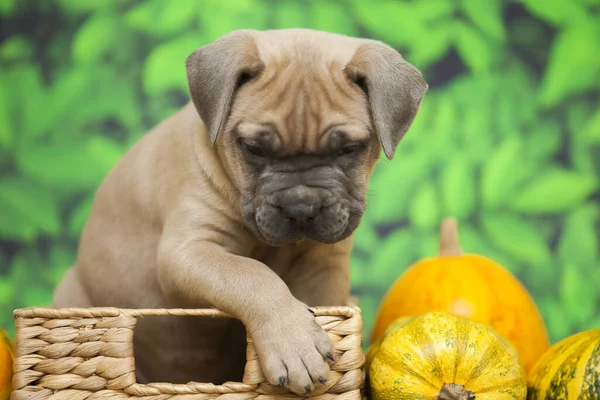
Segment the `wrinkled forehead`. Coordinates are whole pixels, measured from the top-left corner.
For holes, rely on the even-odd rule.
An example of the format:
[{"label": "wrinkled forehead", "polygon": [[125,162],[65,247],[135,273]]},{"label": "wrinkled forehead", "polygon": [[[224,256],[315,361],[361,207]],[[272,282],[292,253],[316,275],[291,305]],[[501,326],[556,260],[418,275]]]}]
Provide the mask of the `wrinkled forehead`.
[{"label": "wrinkled forehead", "polygon": [[370,119],[367,99],[363,92],[353,84],[344,72],[344,68],[347,62],[346,58],[334,51],[326,53],[322,46],[318,46],[310,40],[306,42],[290,42],[286,50],[279,42],[261,50],[261,60],[266,64],[261,74],[246,88],[241,91],[233,111],[233,117],[247,121],[240,133],[244,135],[252,135],[252,126],[266,125],[276,131],[284,147],[311,150],[319,148],[326,135],[333,130],[343,130],[349,139],[364,140],[370,136]]}]

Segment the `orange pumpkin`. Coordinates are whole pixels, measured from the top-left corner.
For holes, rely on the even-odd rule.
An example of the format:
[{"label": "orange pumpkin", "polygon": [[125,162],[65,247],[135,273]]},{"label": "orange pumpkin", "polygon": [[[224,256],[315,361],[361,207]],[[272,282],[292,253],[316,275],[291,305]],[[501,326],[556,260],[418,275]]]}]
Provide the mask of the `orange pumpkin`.
[{"label": "orange pumpkin", "polygon": [[13,365],[14,357],[12,341],[4,330],[0,329],[0,399],[8,399],[11,391],[11,384],[13,372]]},{"label": "orange pumpkin", "polygon": [[434,311],[445,311],[490,326],[512,343],[517,350],[524,370],[528,373],[535,363],[550,346],[547,330],[538,309],[527,290],[517,278],[497,263],[483,256],[463,253],[459,241],[457,221],[451,217],[442,221],[440,232],[440,249],[438,257],[422,260],[412,266],[400,276],[388,291],[380,306],[372,334],[372,340],[376,340],[394,320],[401,317],[415,316]]}]

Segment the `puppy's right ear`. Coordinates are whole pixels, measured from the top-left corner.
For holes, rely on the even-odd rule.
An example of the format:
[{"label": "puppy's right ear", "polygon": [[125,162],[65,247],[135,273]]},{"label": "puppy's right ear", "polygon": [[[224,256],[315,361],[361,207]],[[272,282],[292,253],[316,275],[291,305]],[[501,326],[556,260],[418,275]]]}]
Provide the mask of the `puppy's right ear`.
[{"label": "puppy's right ear", "polygon": [[196,50],[186,59],[186,67],[188,86],[192,101],[206,127],[211,145],[215,143],[219,134],[223,128],[228,117],[235,92],[243,84],[256,76],[263,70],[264,66],[258,55],[258,51],[254,38],[257,32],[252,30],[238,30],[223,36],[215,41]]}]

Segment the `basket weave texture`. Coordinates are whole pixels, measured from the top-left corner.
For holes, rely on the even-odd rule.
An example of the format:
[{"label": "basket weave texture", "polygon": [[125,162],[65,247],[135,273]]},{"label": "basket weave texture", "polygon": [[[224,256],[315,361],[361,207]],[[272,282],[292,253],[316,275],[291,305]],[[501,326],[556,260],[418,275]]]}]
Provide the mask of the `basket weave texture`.
[{"label": "basket weave texture", "polygon": [[[247,357],[243,382],[227,382],[221,385],[191,382],[187,384],[158,383],[140,384],[136,383],[133,338],[137,318],[147,316],[167,316],[232,317],[225,313],[212,309],[127,309],[109,308],[63,309],[27,308],[14,311],[16,322],[15,355],[12,400],[94,400],[98,399],[191,400],[217,399],[222,400],[241,400],[250,399],[263,400],[300,398],[286,389],[269,384],[262,373],[251,337],[247,337]],[[310,309],[314,312],[316,320],[333,341],[335,361],[332,366],[330,375],[323,385],[317,384],[310,398],[320,400],[358,400],[364,380],[364,354],[361,348],[362,321],[360,309],[356,307],[317,307]]]}]

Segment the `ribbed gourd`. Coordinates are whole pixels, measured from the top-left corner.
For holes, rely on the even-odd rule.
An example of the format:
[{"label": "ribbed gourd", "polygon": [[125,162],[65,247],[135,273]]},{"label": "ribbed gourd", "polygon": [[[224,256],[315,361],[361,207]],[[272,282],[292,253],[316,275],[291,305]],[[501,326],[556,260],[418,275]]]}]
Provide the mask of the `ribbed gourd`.
[{"label": "ribbed gourd", "polygon": [[463,253],[459,240],[457,220],[451,218],[447,218],[442,221],[440,229],[440,250],[438,256],[420,261],[408,268],[391,286],[379,307],[372,335],[372,340],[383,334],[391,322],[401,317],[418,315],[432,311],[443,311],[468,318],[492,327],[511,342],[518,351],[522,364],[526,372],[530,371],[533,365],[550,346],[546,327],[537,307],[524,285],[512,274],[500,265],[488,258],[479,255]]},{"label": "ribbed gourd", "polygon": [[515,349],[509,342],[491,328],[468,319],[443,312],[431,312],[399,323],[385,334],[375,350],[373,349],[368,373],[370,394],[373,400],[409,400],[416,399],[465,400],[525,400],[527,388],[526,377]]},{"label": "ribbed gourd", "polygon": [[600,329],[576,333],[554,344],[539,360],[531,372],[529,380],[528,400],[600,400]]}]

